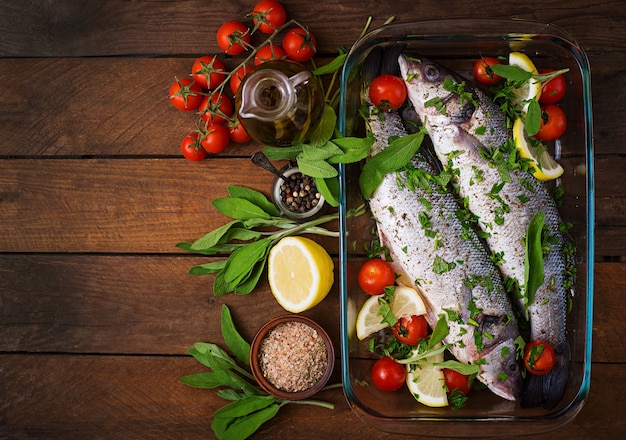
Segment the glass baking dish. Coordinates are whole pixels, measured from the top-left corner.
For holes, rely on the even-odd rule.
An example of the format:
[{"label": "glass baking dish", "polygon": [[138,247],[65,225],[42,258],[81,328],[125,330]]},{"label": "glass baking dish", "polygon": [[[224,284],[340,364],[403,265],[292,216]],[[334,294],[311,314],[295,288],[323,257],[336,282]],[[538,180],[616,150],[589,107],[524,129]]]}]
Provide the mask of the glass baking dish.
[{"label": "glass baking dish", "polygon": [[552,25],[526,21],[504,20],[438,20],[392,24],[372,31],[357,41],[348,54],[341,79],[341,101],[339,126],[343,136],[362,136],[365,132],[363,119],[359,112],[363,95],[361,75],[365,59],[372,50],[402,43],[409,56],[429,58],[471,79],[473,61],[482,56],[507,57],[511,51],[525,52],[539,68],[547,64],[569,69],[566,96],[560,104],[568,115],[568,128],[561,140],[561,151],[553,152],[566,171],[561,179],[565,194],[560,212],[563,220],[573,224],[571,234],[575,241],[577,274],[573,307],[568,317],[568,338],[571,349],[571,362],[566,392],[560,403],[552,409],[536,408],[522,408],[520,404],[502,399],[485,390],[472,393],[466,405],[457,411],[448,408],[429,408],[417,402],[405,387],[393,393],[378,391],[370,382],[370,370],[377,357],[368,351],[367,341],[358,341],[354,331],[355,316],[367,297],[359,288],[354,279],[361,263],[367,259],[365,248],[374,240],[374,222],[369,215],[353,217],[346,214],[364,202],[359,189],[358,178],[363,163],[340,165],[340,185],[341,201],[340,214],[341,357],[344,392],[353,411],[368,424],[387,432],[436,436],[474,437],[507,436],[544,433],[556,429],[572,420],[584,405],[590,385],[593,289],[594,210],[592,120],[590,89],[590,67],[584,51],[566,32]]}]

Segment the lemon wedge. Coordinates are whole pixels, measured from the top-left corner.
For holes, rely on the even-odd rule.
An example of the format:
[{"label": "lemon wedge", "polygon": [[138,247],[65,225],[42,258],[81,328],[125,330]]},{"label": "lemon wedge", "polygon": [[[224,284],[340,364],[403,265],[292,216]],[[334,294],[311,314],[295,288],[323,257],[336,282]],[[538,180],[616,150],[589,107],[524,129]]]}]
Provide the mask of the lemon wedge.
[{"label": "lemon wedge", "polygon": [[513,138],[517,149],[521,157],[532,161],[533,170],[532,173],[537,179],[544,181],[554,180],[562,175],[564,171],[562,167],[550,154],[545,148],[538,148],[533,145],[527,137],[524,122],[519,118],[514,122],[513,129]]},{"label": "lemon wedge", "polygon": [[[513,93],[516,98],[516,104],[525,114],[531,100],[539,100],[542,88],[541,82],[532,77],[521,87],[513,89]],[[518,67],[534,75],[538,75],[538,71],[534,64],[527,55],[521,52],[511,52],[509,55],[509,65]]]},{"label": "lemon wedge", "polygon": [[295,313],[299,313],[308,310],[321,302],[328,294],[334,282],[334,264],[330,256],[322,246],[310,239],[303,237],[291,237],[283,237],[271,250],[268,257],[268,278],[271,291],[278,302],[285,310]]},{"label": "lemon wedge", "polygon": [[[378,313],[381,307],[382,295],[369,297],[358,313],[356,321],[356,332],[358,340],[363,340],[372,334],[389,326]],[[426,313],[426,306],[416,290],[410,287],[402,286],[396,286],[395,291],[390,301],[389,305],[392,313],[398,319],[405,316],[422,315]]]},{"label": "lemon wedge", "polygon": [[[430,407],[443,407],[448,406],[448,401],[445,383],[445,379],[442,368],[433,364],[443,362],[444,358],[443,351],[417,363],[407,365],[406,385],[411,393],[417,401]],[[435,348],[440,348],[440,344]]]}]

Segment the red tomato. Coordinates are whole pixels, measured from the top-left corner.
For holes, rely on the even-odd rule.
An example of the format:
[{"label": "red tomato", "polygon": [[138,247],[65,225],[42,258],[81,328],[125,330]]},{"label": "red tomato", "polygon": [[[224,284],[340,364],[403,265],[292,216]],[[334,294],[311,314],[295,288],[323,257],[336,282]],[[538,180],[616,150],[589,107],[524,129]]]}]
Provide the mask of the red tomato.
[{"label": "red tomato", "polygon": [[225,67],[223,63],[214,56],[202,56],[195,61],[192,67],[191,72],[192,77],[197,84],[206,89],[215,89],[226,77]]},{"label": "red tomato", "polygon": [[369,89],[369,96],[373,105],[385,111],[399,108],[405,101],[407,96],[407,91],[405,83],[403,79],[394,75],[384,74],[375,78],[371,83]]},{"label": "red tomato", "polygon": [[203,97],[201,87],[191,79],[187,78],[178,80],[172,84],[169,90],[169,98],[173,105],[177,108],[184,111],[191,111],[197,109],[202,101]]},{"label": "red tomato", "polygon": [[258,28],[262,33],[271,34],[280,27],[285,24],[287,15],[285,9],[278,1],[272,0],[262,0],[256,4],[251,15],[255,26],[258,24]]},{"label": "red tomato", "polygon": [[561,108],[556,105],[550,104],[551,105],[542,106],[541,111],[541,125],[539,130],[534,137],[537,139],[544,141],[549,141],[557,139],[562,136],[566,129],[567,123],[565,114]]},{"label": "red tomato", "polygon": [[466,394],[470,391],[471,387],[470,380],[471,376],[462,374],[457,371],[452,369],[444,368],[443,371],[446,387],[449,393],[453,392],[457,388],[461,393]]},{"label": "red tomato", "polygon": [[550,372],[554,366],[555,362],[555,353],[553,347],[547,342],[536,340],[526,343],[524,351],[524,364],[528,372],[535,375],[544,375]]},{"label": "red tomato", "polygon": [[230,83],[230,88],[234,95],[236,95],[240,85],[245,76],[251,72],[252,72],[253,68],[245,65],[239,68],[236,73],[231,76]]},{"label": "red tomato", "polygon": [[[566,91],[566,83],[565,79],[563,75],[559,75],[543,84],[542,86],[542,90],[539,101],[542,104],[555,104],[561,100],[564,96]],[[544,74],[554,72],[554,69],[543,69],[539,71],[540,74]]]},{"label": "red tomato", "polygon": [[361,267],[358,274],[358,281],[359,285],[363,291],[371,295],[378,295],[384,293],[384,287],[393,285],[395,281],[395,274],[390,264],[379,258],[374,258],[365,262]]},{"label": "red tomato", "polygon": [[207,155],[206,151],[201,147],[198,141],[198,135],[195,133],[193,133],[188,135],[182,140],[181,145],[181,151],[183,155],[187,160],[192,161],[200,161],[204,159]]},{"label": "red tomato", "polygon": [[238,21],[228,21],[220,26],[217,32],[217,42],[220,48],[227,54],[232,55],[236,55],[240,54],[246,50],[250,43],[250,36],[249,29],[242,23]]},{"label": "red tomato", "polygon": [[290,30],[284,36],[282,44],[283,49],[290,59],[300,62],[304,62],[312,58],[316,51],[317,43],[315,36],[307,30],[298,27]]},{"label": "red tomato", "polygon": [[422,315],[414,315],[409,317],[400,317],[398,321],[391,330],[396,339],[401,342],[410,346],[416,346],[419,344],[419,340],[425,338],[428,333],[428,325],[424,316]]},{"label": "red tomato", "polygon": [[255,55],[254,65],[259,65],[265,62],[275,60],[280,60],[286,58],[286,54],[283,49],[279,46],[268,44],[259,49]]},{"label": "red tomato", "polygon": [[212,124],[207,126],[206,131],[203,132],[200,143],[203,149],[210,153],[216,154],[224,151],[230,142],[230,135],[228,130],[223,125],[217,124]]},{"label": "red tomato", "polygon": [[372,368],[371,376],[373,382],[376,387],[383,391],[394,391],[399,389],[405,383],[406,371],[405,366],[397,362],[392,357],[385,356],[376,361]]},{"label": "red tomato", "polygon": [[473,67],[473,71],[474,79],[479,83],[490,86],[497,84],[503,79],[500,76],[495,74],[490,67],[495,64],[501,64],[500,60],[496,58],[490,57],[482,57],[475,62]]},{"label": "red tomato", "polygon": [[251,138],[245,129],[243,125],[238,120],[233,123],[229,123],[228,127],[230,138],[233,142],[239,143],[243,143],[250,142]]},{"label": "red tomato", "polygon": [[209,97],[206,96],[199,108],[199,110],[202,115],[202,120],[209,124],[224,124],[228,121],[223,115],[229,118],[233,115],[233,105],[231,99],[227,96],[220,93],[214,93]]}]

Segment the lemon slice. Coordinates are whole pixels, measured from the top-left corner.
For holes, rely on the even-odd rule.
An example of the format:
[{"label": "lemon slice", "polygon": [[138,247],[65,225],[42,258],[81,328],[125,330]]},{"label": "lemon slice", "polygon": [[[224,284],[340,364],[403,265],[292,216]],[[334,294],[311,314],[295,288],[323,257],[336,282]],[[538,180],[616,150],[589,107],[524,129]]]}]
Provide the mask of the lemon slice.
[{"label": "lemon slice", "polygon": [[[378,313],[381,307],[382,295],[368,297],[357,316],[356,325],[356,332],[358,340],[362,340],[372,334],[389,326]],[[422,315],[426,313],[426,307],[423,301],[415,289],[404,286],[396,286],[395,291],[391,299],[390,304],[391,311],[395,317],[399,319],[404,316]]]},{"label": "lemon slice", "polygon": [[445,383],[445,378],[441,367],[434,365],[436,363],[443,362],[444,358],[443,352],[441,352],[417,363],[407,365],[406,385],[411,393],[417,401],[430,407],[443,407],[448,406],[448,401]]},{"label": "lemon slice", "polygon": [[[527,111],[530,100],[539,100],[541,93],[542,87],[541,83],[532,77],[521,87],[512,89],[514,90],[512,91],[516,98],[516,105],[521,108],[524,113]],[[538,70],[528,56],[521,52],[511,52],[509,55],[509,65],[518,67],[534,75],[538,75]]]},{"label": "lemon slice", "polygon": [[519,118],[514,122],[513,129],[513,138],[517,149],[521,157],[532,161],[533,169],[532,174],[538,179],[544,181],[554,180],[562,175],[564,171],[562,167],[550,154],[545,148],[537,148],[531,144],[526,134],[525,125],[523,121]]},{"label": "lemon slice", "polygon": [[334,265],[331,258],[324,248],[312,240],[304,237],[284,237],[271,249],[268,259],[268,277],[270,288],[277,301],[285,310],[295,313],[299,313],[309,309],[320,303],[328,294],[334,282]]}]

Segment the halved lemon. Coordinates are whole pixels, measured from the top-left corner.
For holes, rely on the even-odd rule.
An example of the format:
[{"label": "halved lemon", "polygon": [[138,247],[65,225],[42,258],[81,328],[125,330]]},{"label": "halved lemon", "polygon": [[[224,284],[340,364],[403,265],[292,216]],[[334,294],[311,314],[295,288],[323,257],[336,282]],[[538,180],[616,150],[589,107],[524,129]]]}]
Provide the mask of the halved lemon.
[{"label": "halved lemon", "polygon": [[[526,113],[530,100],[539,100],[541,93],[542,87],[541,83],[532,76],[525,84],[518,88],[513,88],[513,93],[516,98],[516,104]],[[518,67],[534,75],[538,75],[538,71],[534,64],[527,55],[521,52],[511,52],[509,55],[509,65]]]},{"label": "halved lemon", "polygon": [[308,238],[296,236],[283,237],[272,249],[268,257],[268,278],[271,291],[278,302],[285,310],[295,313],[299,313],[308,310],[321,302],[328,294],[334,282],[334,264],[331,257],[321,245]]},{"label": "halved lemon", "polygon": [[418,402],[431,407],[443,407],[448,406],[448,401],[445,383],[445,378],[441,367],[434,365],[436,363],[443,362],[444,358],[443,351],[417,363],[407,365],[406,383],[409,390]]},{"label": "halved lemon", "polygon": [[[383,317],[378,314],[381,306],[382,295],[368,297],[357,316],[356,327],[357,338],[361,340],[378,331],[388,327],[387,323],[383,321]],[[397,318],[405,316],[422,315],[426,313],[426,306],[416,290],[410,287],[402,286],[396,286],[395,291],[392,297],[389,305],[392,313]]]},{"label": "halved lemon", "polygon": [[550,154],[545,148],[537,148],[532,144],[526,134],[525,125],[523,121],[519,118],[514,122],[513,129],[513,138],[517,149],[521,157],[532,161],[533,169],[532,174],[538,179],[544,181],[554,180],[562,175],[564,171],[562,167]]}]

